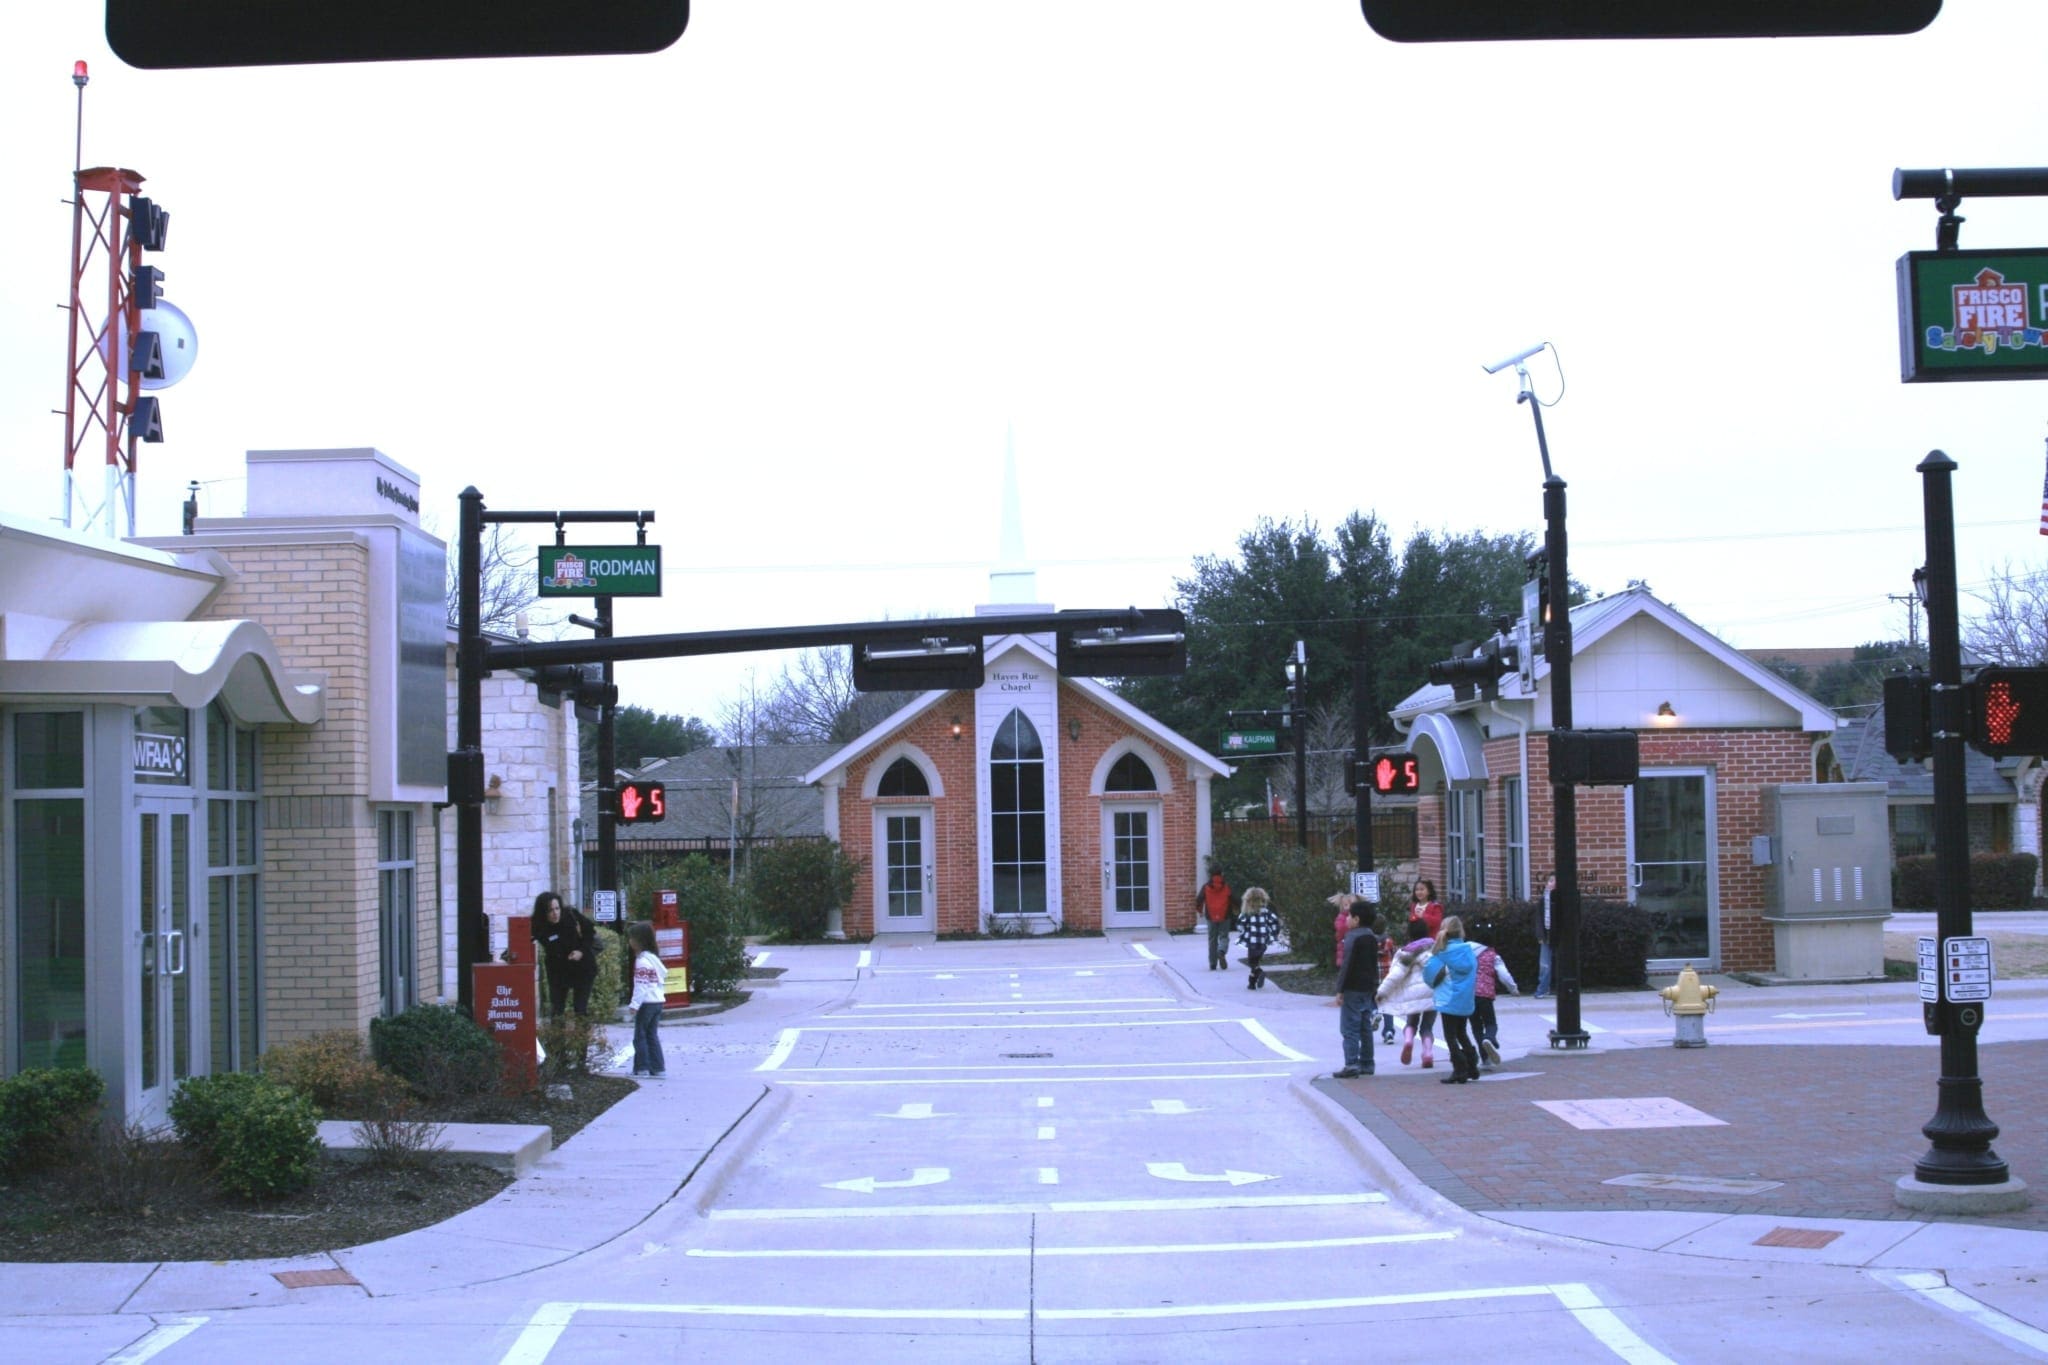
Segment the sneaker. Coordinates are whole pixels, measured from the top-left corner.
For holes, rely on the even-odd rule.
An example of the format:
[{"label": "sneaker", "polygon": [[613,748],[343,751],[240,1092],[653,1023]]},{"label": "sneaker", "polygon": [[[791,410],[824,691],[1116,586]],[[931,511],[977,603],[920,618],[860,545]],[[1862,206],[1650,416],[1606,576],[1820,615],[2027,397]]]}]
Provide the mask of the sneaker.
[{"label": "sneaker", "polygon": [[1486,1062],[1496,1066],[1500,1064],[1501,1058],[1497,1048],[1491,1041],[1481,1041],[1480,1050]]},{"label": "sneaker", "polygon": [[1426,1057],[1421,1064],[1422,1069],[1433,1069],[1434,1065],[1433,1058]]},{"label": "sneaker", "polygon": [[1355,1067],[1347,1067],[1332,1074],[1335,1079],[1350,1079],[1358,1077],[1361,1073],[1360,1069]]},{"label": "sneaker", "polygon": [[1411,1065],[1414,1045],[1412,1038],[1403,1042],[1400,1058],[1402,1065]]}]

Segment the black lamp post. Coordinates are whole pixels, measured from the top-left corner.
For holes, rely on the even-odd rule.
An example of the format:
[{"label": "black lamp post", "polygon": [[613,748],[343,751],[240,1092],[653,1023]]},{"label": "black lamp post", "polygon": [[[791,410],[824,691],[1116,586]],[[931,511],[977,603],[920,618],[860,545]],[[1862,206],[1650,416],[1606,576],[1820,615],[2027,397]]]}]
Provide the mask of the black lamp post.
[{"label": "black lamp post", "polygon": [[1307,673],[1305,643],[1298,639],[1294,645],[1294,654],[1284,665],[1287,682],[1288,702],[1287,716],[1294,742],[1296,817],[1298,847],[1305,851],[1308,847],[1307,785],[1306,778],[1306,737],[1303,722],[1303,704],[1305,700]]}]

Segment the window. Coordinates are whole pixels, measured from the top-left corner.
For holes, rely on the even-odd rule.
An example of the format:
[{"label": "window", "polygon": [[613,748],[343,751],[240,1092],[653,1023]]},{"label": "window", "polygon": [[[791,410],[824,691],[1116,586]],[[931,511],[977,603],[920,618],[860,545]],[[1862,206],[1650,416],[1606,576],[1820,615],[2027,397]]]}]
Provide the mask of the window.
[{"label": "window", "polygon": [[1526,874],[1527,860],[1525,812],[1522,805],[1523,780],[1518,776],[1503,778],[1502,785],[1504,819],[1507,835],[1505,896],[1524,897],[1533,893]]},{"label": "window", "polygon": [[1896,805],[1891,807],[1893,855],[1898,858],[1929,854],[1934,851],[1933,828],[1933,807],[1929,805]]},{"label": "window", "polygon": [[1045,766],[1040,734],[1020,710],[1012,710],[997,728],[990,755],[993,913],[1006,915],[1047,913]]},{"label": "window", "polygon": [[927,780],[923,771],[907,757],[899,757],[884,772],[878,784],[877,793],[878,797],[924,797],[930,794]]},{"label": "window", "polygon": [[1452,789],[1445,794],[1446,842],[1446,898],[1453,902],[1474,902],[1484,898],[1483,866],[1484,862],[1483,789]]},{"label": "window", "polygon": [[205,713],[206,863],[208,916],[206,945],[210,999],[211,1070],[216,1073],[253,1068],[261,1050],[260,878],[262,855],[259,814],[257,731],[235,725],[217,703]]},{"label": "window", "polygon": [[1105,781],[1105,790],[1111,792],[1153,792],[1158,790],[1156,778],[1150,766],[1134,752],[1127,752],[1113,765]]},{"label": "window", "polygon": [[14,791],[11,814],[16,939],[12,990],[21,1067],[84,1067],[87,1063],[86,822],[84,713],[70,711],[16,713],[12,730]]},{"label": "window", "polygon": [[413,811],[407,807],[377,810],[381,1012],[388,1017],[402,1012],[416,1001],[415,971],[416,857]]}]

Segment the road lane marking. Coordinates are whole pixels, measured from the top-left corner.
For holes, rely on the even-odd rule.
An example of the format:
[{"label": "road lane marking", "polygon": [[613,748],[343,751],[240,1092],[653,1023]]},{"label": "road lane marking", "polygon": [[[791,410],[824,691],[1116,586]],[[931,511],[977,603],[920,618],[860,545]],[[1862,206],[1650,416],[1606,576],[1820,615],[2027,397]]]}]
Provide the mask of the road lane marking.
[{"label": "road lane marking", "polygon": [[[1202,1075],[1176,1074],[1077,1076],[1047,1076],[920,1078],[914,1082],[887,1079],[853,1080],[803,1079],[800,1084],[811,1086],[902,1086],[913,1083],[922,1086],[988,1084],[1016,1084],[1039,1085],[1062,1084],[1127,1084],[1134,1081],[1185,1082],[1250,1079],[1269,1080],[1284,1078],[1287,1073],[1275,1071],[1239,1072]],[[1263,1063],[1275,1067],[1281,1063]]]},{"label": "road lane marking", "polygon": [[1053,1097],[1047,1096],[1037,1097],[1036,1104],[1038,1108],[1048,1108],[1053,1107],[1054,1103]]},{"label": "road lane marking", "polygon": [[773,1071],[781,1068],[793,1051],[801,1030],[794,1028],[788,1028],[781,1031],[776,1044],[768,1057],[754,1069],[757,1071]]},{"label": "road lane marking", "polygon": [[[1917,1030],[1924,1026],[1922,1018],[1917,1014],[1883,1018],[1818,1020],[1804,1023],[1713,1024],[1713,1033],[1744,1032],[1787,1032],[1813,1030],[1911,1026]],[[1987,1016],[1986,1025],[2004,1022],[2037,1021],[2048,1019],[2048,1013],[2000,1013]],[[1623,1036],[1671,1036],[1670,1027],[1621,1029],[1614,1031]]]},{"label": "road lane marking", "polygon": [[1130,945],[1139,956],[1150,961],[1158,961],[1163,960],[1142,943],[1134,943]]},{"label": "road lane marking", "polygon": [[124,1352],[108,1357],[102,1365],[141,1365],[210,1321],[207,1316],[187,1316],[170,1323],[159,1323]]},{"label": "road lane marking", "polygon": [[[869,1031],[1013,1031],[1020,1028],[1061,1029],[1089,1028],[1098,1029],[1104,1026],[1096,1022],[1081,1022],[981,1024],[958,1025],[949,1023],[915,1024],[841,1024],[824,1021],[804,1027],[798,1031],[846,1032]],[[1252,1019],[1189,1019],[1185,1020],[1134,1020],[1118,1024],[1117,1027],[1209,1026],[1234,1022],[1244,1024],[1264,1040],[1269,1040],[1277,1050],[1288,1051]],[[1312,1060],[1296,1052],[1293,1057],[1299,1060]],[[1022,1011],[1028,1017],[1032,1011]]]},{"label": "road lane marking", "polygon": [[[929,1002],[906,1002],[897,1004],[875,1003],[857,1003],[851,1007],[856,1010],[934,1010],[957,1009],[990,1002],[960,1001],[933,1001]],[[1118,997],[1102,999],[1077,998],[1043,1000],[1036,1003],[1042,1005],[1081,1005],[1138,1004],[1155,1005],[1172,1002],[1159,995],[1151,995],[1144,997]]]},{"label": "road lane marking", "polygon": [[1389,1197],[1380,1191],[1330,1194],[1280,1195],[1226,1195],[1086,1201],[1026,1201],[1007,1203],[816,1207],[714,1208],[705,1215],[711,1221],[803,1221],[887,1217],[978,1216],[1013,1214],[1159,1212],[1252,1208],[1347,1206],[1387,1203]]},{"label": "road lane marking", "polygon": [[949,1168],[936,1167],[932,1168],[915,1168],[911,1176],[901,1180],[886,1180],[868,1177],[825,1183],[822,1187],[861,1193],[872,1193],[880,1189],[897,1189],[921,1187],[945,1183],[951,1179]]},{"label": "road lane marking", "polygon": [[1777,1019],[1806,1021],[1807,1020],[1864,1017],[1868,1011],[1818,1011],[1809,1013],[1788,1012],[1771,1016]]},{"label": "road lane marking", "polygon": [[1057,1167],[1039,1167],[1037,1174],[1038,1183],[1044,1185],[1056,1185],[1060,1182]]},{"label": "road lane marking", "polygon": [[790,1073],[815,1073],[856,1072],[864,1074],[934,1071],[952,1072],[989,1071],[1013,1072],[1023,1070],[1098,1070],[1122,1068],[1155,1067],[1162,1065],[1183,1067],[1280,1066],[1281,1061],[1235,1058],[1227,1060],[1073,1063],[946,1064],[912,1064],[894,1065],[878,1063],[854,1066],[800,1066],[783,1068]]},{"label": "road lane marking", "polygon": [[856,964],[857,969],[864,969],[870,967],[873,961],[873,955],[872,950],[862,949],[859,955]]},{"label": "road lane marking", "polygon": [[[1072,972],[1078,969],[1072,964],[1050,965],[1028,965],[1017,968],[993,967],[955,967],[942,974],[950,980],[957,975],[1001,973],[1012,977],[1024,972],[1045,971]],[[875,975],[934,975],[933,968],[905,967],[876,968]],[[1123,960],[1089,965],[1090,970],[1103,970],[1119,968],[1129,971],[1146,970],[1142,963]]]},{"label": "road lane marking", "polygon": [[1185,1101],[1174,1099],[1152,1099],[1147,1109],[1130,1111],[1134,1113],[1150,1113],[1166,1115],[1185,1115],[1206,1111],[1199,1108],[1190,1108]]},{"label": "road lane marking", "polygon": [[[1454,1230],[1445,1231],[1251,1242],[1035,1247],[1036,1257],[1081,1257],[1195,1254],[1227,1254],[1291,1250],[1310,1250],[1454,1240],[1461,1234]],[[965,1257],[984,1258],[1025,1258],[1035,1254],[1029,1244],[1010,1247],[957,1248],[806,1248],[727,1250],[690,1248],[684,1256],[711,1259],[908,1259]]]},{"label": "road lane marking", "polygon": [[1057,1131],[1053,1125],[1039,1125],[1036,1131],[1037,1140],[1044,1141],[1054,1140]]},{"label": "road lane marking", "polygon": [[1157,1178],[1185,1182],[1227,1182],[1234,1187],[1279,1178],[1274,1175],[1225,1168],[1221,1175],[1189,1172],[1183,1162],[1171,1162],[1145,1162],[1147,1173]]},{"label": "road lane marking", "polygon": [[929,1102],[903,1103],[894,1113],[877,1114],[876,1117],[918,1120],[925,1119],[952,1117],[957,1115],[935,1113],[933,1104]]},{"label": "road lane marking", "polygon": [[770,951],[763,951],[752,957],[750,965],[757,968],[768,962],[772,954]]},{"label": "road lane marking", "polygon": [[1237,1020],[1256,1038],[1285,1059],[1298,1062],[1314,1060],[1309,1056],[1285,1045],[1258,1021],[1254,1019],[1241,1019]]},{"label": "road lane marking", "polygon": [[1042,1321],[1120,1321],[1302,1313],[1542,1297],[1551,1298],[1610,1351],[1632,1365],[1673,1365],[1609,1310],[1583,1283],[1464,1289],[1303,1300],[1081,1308],[1026,1307],[938,1308],[696,1303],[561,1302],[540,1304],[503,1359],[504,1365],[541,1365],[578,1312],[587,1313],[869,1321],[949,1321],[1022,1322],[1033,1316]]},{"label": "road lane marking", "polygon": [[[1109,1008],[1050,1009],[1035,1004],[1022,1008],[968,1008],[969,1001],[947,1007],[956,1012],[882,1013],[868,1015],[830,1014],[819,1017],[826,1020],[847,1019],[922,1019],[941,1020],[983,1018],[1014,1018],[1085,1015],[1090,1016],[1166,1013],[1199,1013],[1215,1010],[1215,1005],[1194,1006],[1159,1002],[1133,1007]],[[1004,1005],[1008,1002],[970,1002],[976,1006]],[[1024,998],[1020,993],[1012,998],[1021,1002]]]},{"label": "road lane marking", "polygon": [[2001,1312],[1948,1285],[1944,1274],[1924,1272],[1894,1272],[1872,1271],[1873,1277],[1894,1287],[1914,1293],[1937,1307],[1961,1317],[1975,1326],[2048,1355],[2048,1333]]}]

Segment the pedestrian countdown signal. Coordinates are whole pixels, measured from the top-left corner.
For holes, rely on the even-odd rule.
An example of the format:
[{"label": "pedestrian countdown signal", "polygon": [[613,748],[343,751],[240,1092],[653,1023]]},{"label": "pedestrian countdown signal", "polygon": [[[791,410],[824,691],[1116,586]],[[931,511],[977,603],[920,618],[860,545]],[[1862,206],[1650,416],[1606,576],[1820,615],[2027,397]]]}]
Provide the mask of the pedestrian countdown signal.
[{"label": "pedestrian countdown signal", "polygon": [[1414,753],[1396,753],[1354,762],[1352,770],[1352,791],[1368,789],[1376,796],[1409,795],[1421,791],[1421,782],[1418,762]]},{"label": "pedestrian countdown signal", "polygon": [[2010,668],[1994,667],[1981,669],[1965,688],[1968,719],[1965,736],[1969,744],[1990,757],[2048,754],[2048,668]]},{"label": "pedestrian countdown signal", "polygon": [[663,783],[639,781],[623,783],[618,790],[618,820],[623,823],[660,822],[666,815],[665,790]]}]

